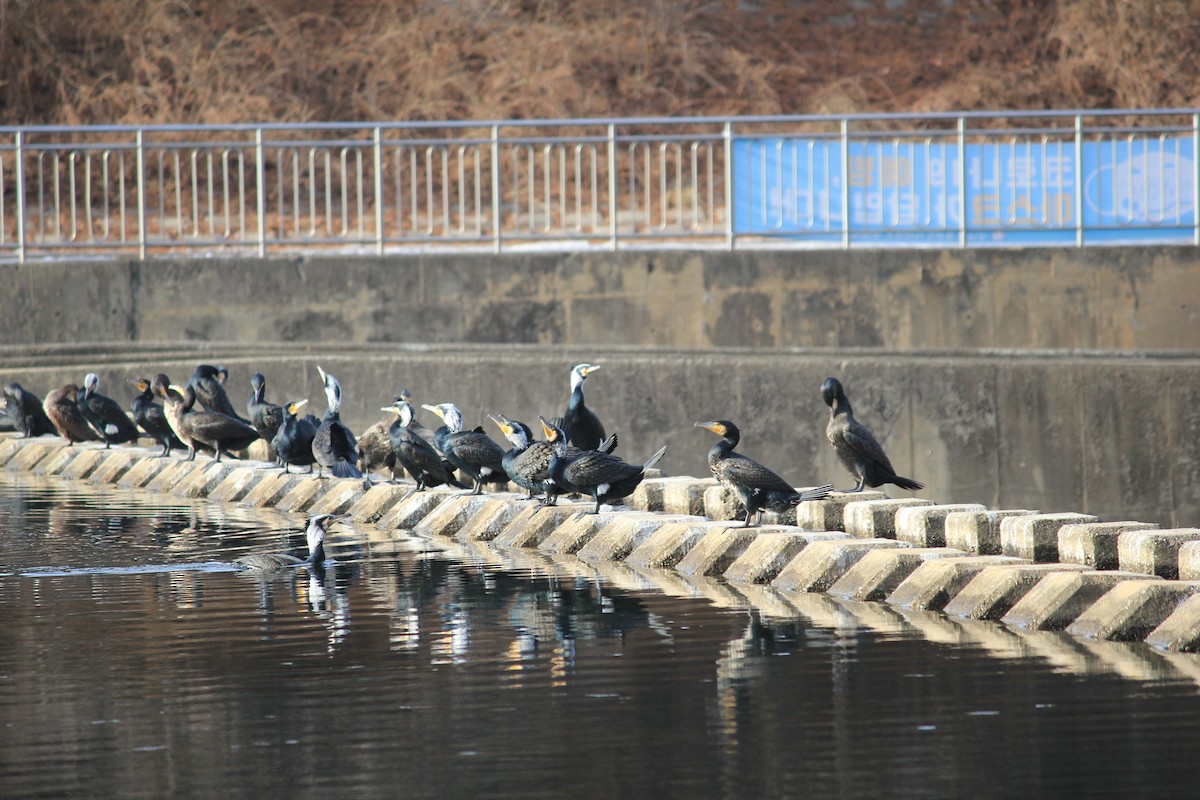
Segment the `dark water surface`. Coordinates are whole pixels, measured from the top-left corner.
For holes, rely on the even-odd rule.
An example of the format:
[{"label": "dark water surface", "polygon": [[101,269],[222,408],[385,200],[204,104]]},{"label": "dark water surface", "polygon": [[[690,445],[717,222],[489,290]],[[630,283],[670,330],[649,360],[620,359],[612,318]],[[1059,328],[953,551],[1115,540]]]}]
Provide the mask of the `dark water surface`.
[{"label": "dark water surface", "polygon": [[[461,552],[413,537],[389,541],[376,530],[341,529],[330,551],[343,560],[320,576],[301,569],[270,580],[227,569],[237,555],[301,545],[302,517],[68,482],[0,475],[0,797],[622,797],[1196,797],[1200,712],[1196,658],[1162,656],[1143,646],[1092,644],[1041,634],[1023,638],[998,626],[965,626],[928,613],[903,617],[880,605],[838,605],[825,598],[792,598],[799,611],[781,619],[747,606],[615,586],[581,562],[552,563],[532,553]],[[715,584],[695,588],[719,599],[735,595]]]}]

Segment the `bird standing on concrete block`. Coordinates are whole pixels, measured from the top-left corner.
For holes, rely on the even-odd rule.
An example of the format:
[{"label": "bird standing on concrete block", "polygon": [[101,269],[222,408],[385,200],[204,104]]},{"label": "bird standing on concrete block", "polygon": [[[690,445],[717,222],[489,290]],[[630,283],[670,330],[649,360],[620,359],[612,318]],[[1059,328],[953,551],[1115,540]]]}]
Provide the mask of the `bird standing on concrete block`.
[{"label": "bird standing on concrete block", "polygon": [[831,377],[822,382],[821,391],[824,400],[831,410],[831,416],[827,426],[827,437],[840,461],[858,481],[852,492],[861,491],[865,486],[873,488],[888,483],[913,491],[925,488],[922,483],[896,474],[884,450],[871,432],[855,419],[850,402],[841,383],[836,379]]}]

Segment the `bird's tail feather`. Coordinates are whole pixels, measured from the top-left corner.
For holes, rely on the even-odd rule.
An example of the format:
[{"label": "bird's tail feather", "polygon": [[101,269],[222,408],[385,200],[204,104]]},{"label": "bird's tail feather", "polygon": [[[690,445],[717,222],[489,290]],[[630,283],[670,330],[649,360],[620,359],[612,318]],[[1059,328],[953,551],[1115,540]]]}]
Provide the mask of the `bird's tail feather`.
[{"label": "bird's tail feather", "polygon": [[331,467],[331,471],[334,477],[345,478],[363,478],[362,472],[351,462],[343,459],[338,461]]},{"label": "bird's tail feather", "polygon": [[804,501],[817,500],[825,498],[834,488],[833,483],[804,490],[799,492],[791,499],[790,504],[795,505]]},{"label": "bird's tail feather", "polygon": [[911,491],[916,491],[924,488],[924,484],[912,479],[900,476],[895,476],[890,482],[899,487]]},{"label": "bird's tail feather", "polygon": [[651,468],[660,461],[667,451],[667,446],[664,446],[647,460],[643,465],[643,471],[647,470]]}]

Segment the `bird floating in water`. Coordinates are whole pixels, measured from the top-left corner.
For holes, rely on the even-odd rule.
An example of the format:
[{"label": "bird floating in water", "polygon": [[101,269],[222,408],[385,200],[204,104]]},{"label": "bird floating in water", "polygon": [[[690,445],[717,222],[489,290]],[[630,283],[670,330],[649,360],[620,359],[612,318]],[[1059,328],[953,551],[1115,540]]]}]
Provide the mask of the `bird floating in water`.
[{"label": "bird floating in water", "polygon": [[309,554],[306,560],[287,553],[255,554],[240,557],[235,559],[234,563],[248,570],[265,571],[277,571],[302,566],[312,566],[321,564],[325,559],[324,540],[329,527],[335,522],[345,519],[347,515],[335,515],[326,513],[313,516],[309,519],[306,531],[306,537]]}]

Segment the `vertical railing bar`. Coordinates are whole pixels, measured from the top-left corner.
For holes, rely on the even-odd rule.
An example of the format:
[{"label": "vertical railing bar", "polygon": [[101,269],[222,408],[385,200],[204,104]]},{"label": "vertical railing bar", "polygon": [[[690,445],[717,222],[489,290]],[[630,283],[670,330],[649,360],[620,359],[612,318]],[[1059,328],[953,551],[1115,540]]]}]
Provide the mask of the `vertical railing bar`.
[{"label": "vertical railing bar", "polygon": [[393,184],[393,193],[395,200],[396,238],[401,241],[404,235],[403,186],[403,171],[402,166],[404,147],[397,145],[394,150],[395,176]]},{"label": "vertical railing bar", "polygon": [[502,188],[499,142],[499,126],[494,124],[491,128],[491,165],[493,244],[493,254],[499,254],[502,249]]},{"label": "vertical railing bar", "polygon": [[[24,154],[24,139],[22,131],[18,131],[14,134],[16,194],[16,210],[17,218],[16,223],[18,258],[19,263],[25,263],[26,257],[25,212],[25,177]],[[1200,224],[1197,229],[1200,236]]]},{"label": "vertical railing bar", "polygon": [[143,130],[139,128],[136,133],[136,183],[137,215],[138,259],[144,261],[146,257],[146,236],[145,213],[146,200],[145,181],[145,155]]},{"label": "vertical railing bar", "polygon": [[244,172],[245,168],[244,159],[244,152],[242,148],[238,148],[238,181],[239,213],[240,217],[239,222],[239,242],[245,242],[245,187]]},{"label": "vertical railing bar", "polygon": [[967,184],[966,179],[967,170],[966,159],[966,124],[965,117],[958,117],[957,125],[958,173],[956,177],[958,181],[959,228],[958,230],[959,248],[966,248],[968,243],[968,218],[966,191]]},{"label": "vertical railing bar", "polygon": [[347,176],[348,164],[348,149],[343,145],[339,155],[339,163],[341,218],[341,236],[349,236],[349,212],[348,208],[349,202],[348,180]]},{"label": "vertical railing bar", "polygon": [[[103,240],[108,241],[111,236],[111,228],[112,224],[110,210],[110,201],[108,188],[110,178],[109,164],[112,154],[110,150],[106,150],[101,153],[102,179],[103,192],[102,190],[103,224],[102,228],[103,234]],[[0,179],[0,184],[2,184],[2,179]]]},{"label": "vertical railing bar", "polygon": [[174,181],[175,191],[176,233],[181,239],[183,235],[182,189],[182,184],[180,171],[181,165],[179,151],[175,150],[173,154]]},{"label": "vertical railing bar", "polygon": [[70,210],[70,232],[66,239],[67,241],[74,242],[78,240],[77,225],[76,172],[77,153],[73,150],[69,155],[67,161],[69,197],[68,201]]},{"label": "vertical railing bar", "polygon": [[844,117],[840,122],[841,176],[842,249],[850,249],[850,195],[849,176],[850,172],[849,163],[849,121]]},{"label": "vertical railing bar", "polygon": [[452,229],[450,213],[450,199],[448,190],[449,184],[449,170],[450,148],[442,145],[439,149],[441,154],[442,226],[443,235],[449,235]]},{"label": "vertical railing bar", "polygon": [[362,147],[355,147],[356,197],[356,210],[358,218],[358,241],[365,241],[365,167]]},{"label": "vertical railing bar", "polygon": [[1192,191],[1193,213],[1193,245],[1200,246],[1200,113],[1193,113],[1192,118],[1192,146],[1193,180]]},{"label": "vertical railing bar", "polygon": [[474,156],[474,190],[473,194],[474,206],[475,229],[474,234],[477,239],[482,237],[484,228],[483,223],[484,210],[482,204],[482,181],[483,177],[482,168],[483,153],[480,147],[477,143],[472,149]]},{"label": "vertical railing bar", "polygon": [[[198,158],[198,152],[194,147],[191,151],[191,176],[193,225],[193,238],[198,237],[200,231],[199,216]],[[183,218],[180,214],[181,226]]]},{"label": "vertical railing bar", "polygon": [[85,183],[84,192],[84,210],[85,222],[87,229],[86,241],[94,241],[93,231],[92,198],[92,160],[90,151],[84,151],[84,179]]},{"label": "vertical railing bar", "polygon": [[384,251],[383,180],[382,133],[380,126],[376,126],[373,131],[373,149],[374,189],[376,254],[382,256]]},{"label": "vertical railing bar", "polygon": [[457,186],[456,190],[458,210],[458,223],[455,229],[457,234],[466,235],[466,210],[465,183],[466,173],[465,169],[466,147],[460,144],[457,149]]},{"label": "vertical railing bar", "polygon": [[260,258],[265,257],[266,243],[265,174],[263,132],[262,128],[255,128],[255,176],[258,254]]},{"label": "vertical railing bar", "polygon": [[1075,206],[1074,211],[1075,219],[1076,247],[1082,247],[1085,241],[1083,219],[1083,182],[1082,178],[1083,166],[1083,126],[1082,115],[1075,115],[1074,122],[1074,200]]},{"label": "vertical railing bar", "polygon": [[607,127],[608,197],[610,237],[610,250],[615,252],[618,248],[618,229],[617,220],[618,198],[617,161],[615,124],[609,123]]}]

